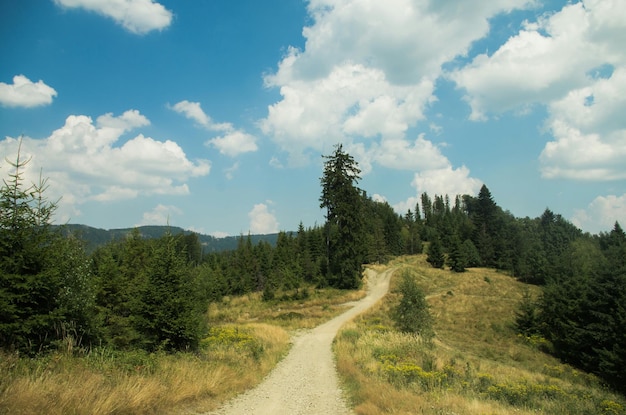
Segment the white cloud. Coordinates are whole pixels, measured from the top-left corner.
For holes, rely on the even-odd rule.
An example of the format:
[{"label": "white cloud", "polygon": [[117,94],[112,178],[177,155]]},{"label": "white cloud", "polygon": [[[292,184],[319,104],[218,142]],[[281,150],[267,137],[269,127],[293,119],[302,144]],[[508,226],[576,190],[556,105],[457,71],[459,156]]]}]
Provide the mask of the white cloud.
[{"label": "white cloud", "polygon": [[588,180],[613,180],[626,178],[626,119],[622,116],[626,111],[626,67],[614,69],[610,78],[596,80],[588,86],[570,91],[566,96],[548,105],[550,116],[546,124],[555,140],[547,143],[540,157],[543,175],[548,178],[564,178]]},{"label": "white cloud", "polygon": [[[390,139],[402,139],[407,129],[423,118],[424,107],[430,102],[434,84],[429,80],[423,80],[415,85],[403,86],[395,86],[386,81],[383,71],[358,64],[346,63],[335,67],[327,77],[313,80],[290,80],[286,86],[277,84],[280,73],[275,77],[267,77],[266,82],[272,86],[279,86],[283,99],[268,108],[268,116],[260,122],[261,129],[283,150],[288,152],[290,165],[298,165],[308,162],[306,150],[311,149],[318,153],[330,148],[337,142],[347,142],[354,138],[366,138],[375,139],[380,136]],[[281,71],[290,61],[286,59],[281,64]]]},{"label": "white cloud", "polygon": [[212,145],[218,149],[221,153],[231,157],[235,157],[243,153],[257,151],[258,148],[256,143],[256,139],[254,136],[238,130],[234,130],[222,136],[207,141],[206,145]]},{"label": "white cloud", "polygon": [[214,231],[209,234],[215,238],[219,238],[217,239],[228,237],[230,234],[226,232],[220,231]]},{"label": "white cloud", "polygon": [[[140,134],[120,145],[118,143],[122,134],[138,127],[148,125],[150,121],[136,110],[130,110],[118,117],[108,114],[98,117],[95,124],[90,117],[83,115],[72,115],[67,118],[65,124],[44,139],[23,138],[22,157],[32,157],[25,171],[27,181],[37,180],[40,170],[49,178],[49,196],[53,201],[62,196],[59,212],[61,222],[80,214],[79,206],[88,201],[110,201],[134,198],[140,195],[181,195],[190,193],[186,181],[191,177],[209,175],[210,165],[206,160],[190,161],[178,144],[170,140],[158,141]],[[0,142],[0,151],[13,160],[17,152],[18,140],[8,137]],[[0,165],[2,174],[6,175],[10,169]]]},{"label": "white cloud", "polygon": [[161,30],[169,26],[172,20],[173,14],[162,5],[151,0],[54,0],[57,5],[68,8],[82,8],[111,18],[128,30],[133,33],[140,34],[144,34],[153,30]]},{"label": "white cloud", "polygon": [[452,197],[465,194],[476,195],[483,183],[478,179],[471,177],[468,167],[462,166],[454,170],[449,164],[441,168],[437,168],[425,170],[415,173],[414,178],[411,184],[416,189],[416,196],[409,197],[407,200],[393,204],[394,210],[400,214],[405,214],[409,209],[414,213],[417,204],[419,203],[421,194],[425,192],[431,195],[448,195]]},{"label": "white cloud", "polygon": [[183,115],[189,119],[193,120],[203,127],[213,131],[231,131],[234,129],[231,123],[216,123],[203,111],[199,102],[192,102],[185,100],[183,100],[174,105],[171,109]]},{"label": "white cloud", "polygon": [[444,168],[422,171],[415,174],[412,184],[417,191],[418,195],[425,193],[442,195],[446,194],[453,196],[460,194],[468,194],[473,195],[477,193],[482,184],[480,180],[469,176],[469,170],[464,165],[454,170],[450,165]]},{"label": "white cloud", "polygon": [[57,97],[57,92],[51,87],[47,85],[41,80],[35,83],[23,75],[17,75],[13,77],[13,84],[7,84],[0,81],[0,105],[8,107],[24,107],[28,108],[51,104],[54,97]]},{"label": "white cloud", "polygon": [[208,126],[211,122],[210,118],[202,109],[200,103],[184,100],[175,104],[171,109],[186,116],[186,117],[195,121],[199,124],[203,126]]},{"label": "white cloud", "polygon": [[184,100],[174,105],[171,109],[186,116],[186,117],[195,121],[201,126],[212,131],[222,131],[225,135],[208,140],[205,144],[208,146],[213,146],[219,150],[221,154],[227,155],[231,157],[235,157],[243,153],[257,151],[256,137],[242,130],[236,129],[231,123],[215,123],[202,109],[200,103]]},{"label": "white cloud", "polygon": [[239,162],[235,162],[232,166],[224,170],[225,171],[225,175],[228,180],[232,180],[234,178],[234,174],[239,168]]},{"label": "white cloud", "polygon": [[[248,214],[250,221],[250,232],[254,234],[264,234],[277,233],[279,230],[279,224],[274,214],[269,211],[267,204],[262,203],[258,204],[255,204],[252,210]],[[272,204],[269,200],[268,203]]]},{"label": "white cloud", "polygon": [[579,210],[575,211],[572,221],[575,225],[584,230],[592,233],[607,232],[613,228],[615,222],[617,221],[623,226],[626,222],[626,194],[619,196],[615,195],[599,196],[590,203],[586,209]]},{"label": "white cloud", "polygon": [[383,203],[387,202],[387,199],[383,196],[378,194],[374,194],[370,197],[376,202]]},{"label": "white cloud", "polygon": [[[364,174],[371,170],[373,162],[389,167],[405,169],[442,167],[449,163],[436,147],[422,138],[414,142],[405,138],[410,128],[425,120],[425,111],[435,100],[435,82],[442,73],[442,65],[460,55],[466,54],[473,42],[485,36],[489,30],[488,19],[500,13],[529,6],[534,1],[522,0],[499,0],[487,2],[391,0],[383,2],[372,0],[311,0],[307,5],[312,24],[302,29],[306,41],[303,49],[290,48],[278,65],[277,72],[265,76],[266,87],[279,89],[281,99],[268,107],[268,115],[259,122],[260,129],[288,155],[288,164],[293,166],[309,163],[311,154],[325,153],[336,143],[343,143],[348,150],[359,152]],[[440,131],[434,123],[433,131]]]},{"label": "white cloud", "polygon": [[144,212],[141,222],[134,226],[157,225],[171,225],[171,221],[174,216],[179,216],[183,214],[182,210],[175,206],[169,205],[158,204],[155,208],[148,212]]},{"label": "white cloud", "polygon": [[467,92],[467,99],[472,109],[471,118],[477,120],[485,119],[494,114],[512,110],[523,115],[533,105],[545,105],[548,111],[546,129],[554,138],[546,145],[540,156],[542,175],[547,178],[566,178],[578,180],[613,180],[626,178],[626,166],[623,162],[626,155],[626,119],[622,116],[626,110],[626,51],[623,46],[626,41],[626,19],[620,18],[626,14],[626,3],[620,0],[586,0],[564,6],[560,11],[544,16],[535,22],[526,22],[517,35],[512,37],[490,56],[486,54],[477,56],[471,64],[448,75]]},{"label": "white cloud", "polygon": [[430,170],[445,167],[449,164],[448,160],[432,142],[425,139],[422,133],[412,144],[405,140],[386,140],[381,143],[380,148],[377,149],[375,159],[380,165],[390,168],[405,170]]}]

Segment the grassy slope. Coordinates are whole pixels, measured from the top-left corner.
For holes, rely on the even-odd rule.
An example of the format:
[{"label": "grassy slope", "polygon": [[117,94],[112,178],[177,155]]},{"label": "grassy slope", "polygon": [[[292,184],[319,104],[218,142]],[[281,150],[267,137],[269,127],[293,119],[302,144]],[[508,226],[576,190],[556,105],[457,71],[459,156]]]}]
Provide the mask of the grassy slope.
[{"label": "grassy slope", "polygon": [[415,337],[397,333],[389,316],[389,309],[399,299],[394,287],[400,278],[392,279],[391,292],[376,308],[345,327],[335,341],[338,368],[358,414],[392,413],[397,414],[506,414],[513,413],[527,414],[539,412],[553,414],[625,414],[626,404],[624,398],[606,391],[596,378],[565,365],[540,350],[543,344],[541,339],[527,339],[517,336],[513,328],[514,314],[526,288],[538,295],[538,288],[524,285],[505,275],[486,269],[473,269],[461,274],[429,268],[424,256],[398,258],[389,265],[397,268],[396,274],[409,270],[425,292],[434,317],[436,336],[432,343],[428,344]]}]

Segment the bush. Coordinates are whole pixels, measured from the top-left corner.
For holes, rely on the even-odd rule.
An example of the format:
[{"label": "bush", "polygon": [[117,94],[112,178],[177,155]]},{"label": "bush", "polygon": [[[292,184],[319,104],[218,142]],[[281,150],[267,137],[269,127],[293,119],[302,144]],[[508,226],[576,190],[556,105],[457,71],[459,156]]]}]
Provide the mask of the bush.
[{"label": "bush", "polygon": [[417,334],[428,340],[432,339],[434,332],[432,326],[432,317],[429,311],[429,307],[427,303],[423,292],[417,284],[410,273],[405,272],[402,277],[402,281],[400,285],[400,292],[402,296],[399,303],[393,308],[391,316],[399,330],[403,332]]}]

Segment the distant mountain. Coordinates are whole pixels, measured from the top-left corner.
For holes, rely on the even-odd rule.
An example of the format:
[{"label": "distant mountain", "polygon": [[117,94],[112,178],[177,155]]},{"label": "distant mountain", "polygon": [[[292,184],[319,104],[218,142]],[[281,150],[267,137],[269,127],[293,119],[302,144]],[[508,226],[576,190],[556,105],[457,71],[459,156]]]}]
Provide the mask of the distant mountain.
[{"label": "distant mountain", "polygon": [[[124,239],[135,228],[112,229],[108,230],[91,227],[86,225],[76,224],[59,225],[58,227],[68,234],[73,234],[85,241],[87,250],[91,252],[100,246],[112,241]],[[231,236],[220,238],[212,237],[214,236],[196,233],[200,241],[203,247],[204,253],[214,252],[218,252],[236,249],[240,236]],[[159,238],[169,231],[174,235],[195,233],[178,227],[168,226],[141,226],[137,228],[141,236],[145,238]],[[261,241],[265,241],[275,246],[279,234],[267,234],[265,235],[251,235],[251,240],[254,245]]]}]

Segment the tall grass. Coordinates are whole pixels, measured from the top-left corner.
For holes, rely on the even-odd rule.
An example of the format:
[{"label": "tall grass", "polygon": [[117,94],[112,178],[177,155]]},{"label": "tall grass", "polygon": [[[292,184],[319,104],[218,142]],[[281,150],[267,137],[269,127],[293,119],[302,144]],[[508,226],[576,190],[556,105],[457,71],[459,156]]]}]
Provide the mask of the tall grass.
[{"label": "tall grass", "polygon": [[289,330],[313,327],[346,309],[344,303],[363,297],[363,292],[311,289],[307,297],[288,301],[262,302],[258,294],[225,298],[221,303],[212,305],[208,313],[211,329],[207,337],[201,341],[201,350],[195,354],[185,353],[173,354],[157,353],[151,354],[140,350],[124,352],[103,348],[95,348],[89,351],[68,350],[31,359],[0,351],[0,414],[22,415],[31,414],[75,414],[165,414],[199,412],[212,410],[231,397],[258,384],[286,353],[290,344]]},{"label": "tall grass", "polygon": [[433,342],[424,341],[417,336],[399,333],[390,319],[389,310],[398,299],[396,288],[398,278],[393,278],[391,292],[378,306],[342,329],[334,344],[338,369],[358,414],[392,413],[397,414],[421,413],[428,414],[528,414],[540,412],[554,414],[625,414],[625,398],[607,391],[594,376],[576,370],[541,352],[541,339],[527,339],[517,336],[512,326],[514,314],[525,289],[530,288],[492,270],[476,269],[460,274],[430,268],[422,256],[401,258],[390,264],[401,270],[411,269],[426,294],[434,318],[436,337]]},{"label": "tall grass", "polygon": [[283,329],[263,324],[258,324],[239,328],[254,344],[254,350],[234,344],[227,338],[208,340],[209,344],[198,354],[149,354],[141,351],[125,352],[116,352],[106,349],[95,349],[83,356],[79,357],[59,353],[29,360],[24,359],[12,354],[2,354],[0,366],[0,414],[150,414],[171,413],[175,410],[210,409],[239,391],[247,389],[258,382],[276,363],[288,348],[289,336]]}]

